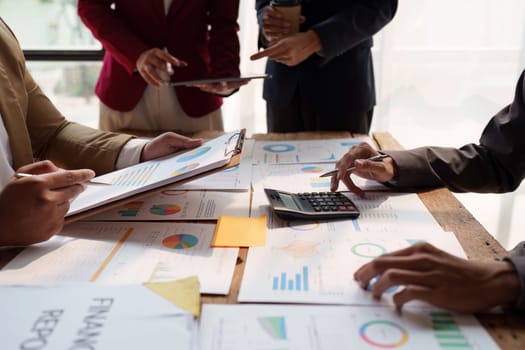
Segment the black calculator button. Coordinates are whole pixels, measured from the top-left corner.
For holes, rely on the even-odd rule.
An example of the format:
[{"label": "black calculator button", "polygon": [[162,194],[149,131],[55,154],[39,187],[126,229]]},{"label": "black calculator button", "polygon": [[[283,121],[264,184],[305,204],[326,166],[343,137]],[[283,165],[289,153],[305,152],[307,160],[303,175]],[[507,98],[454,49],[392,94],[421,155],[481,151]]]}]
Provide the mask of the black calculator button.
[{"label": "black calculator button", "polygon": [[313,207],[314,211],[319,212],[323,209],[322,208],[318,206],[315,206]]}]

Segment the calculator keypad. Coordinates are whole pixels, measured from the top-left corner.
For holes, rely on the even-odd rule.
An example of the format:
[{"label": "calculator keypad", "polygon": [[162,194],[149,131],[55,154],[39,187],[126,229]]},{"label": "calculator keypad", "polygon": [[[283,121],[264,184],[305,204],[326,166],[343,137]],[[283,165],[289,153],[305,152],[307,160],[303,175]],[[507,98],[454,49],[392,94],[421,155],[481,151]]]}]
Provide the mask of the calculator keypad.
[{"label": "calculator keypad", "polygon": [[298,193],[297,195],[301,202],[308,202],[315,212],[336,212],[355,211],[356,209],[351,201],[347,197],[342,194],[338,192],[306,192],[302,193]]}]

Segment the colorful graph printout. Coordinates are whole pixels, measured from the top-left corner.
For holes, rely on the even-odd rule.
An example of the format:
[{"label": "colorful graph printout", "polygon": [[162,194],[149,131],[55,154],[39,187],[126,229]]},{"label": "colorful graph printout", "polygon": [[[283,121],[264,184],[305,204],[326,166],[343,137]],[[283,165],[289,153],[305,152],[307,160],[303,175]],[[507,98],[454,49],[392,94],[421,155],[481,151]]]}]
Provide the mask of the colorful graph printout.
[{"label": "colorful graph printout", "polygon": [[[205,142],[202,146],[197,149],[185,151],[181,153],[169,155],[152,160],[143,162],[99,176],[95,177],[94,181],[108,184],[104,186],[88,184],[86,188],[72,203],[66,216],[70,216],[145,192],[190,178],[198,174],[208,174],[211,170],[220,168],[232,161],[232,157],[239,154],[239,146],[244,133],[238,130],[220,136]],[[190,162],[194,158],[198,158],[196,162]]]},{"label": "colorful graph printout", "polygon": [[290,152],[295,150],[295,148],[293,145],[287,144],[268,144],[270,145],[265,145],[263,148],[265,151],[275,153],[281,153]]},{"label": "colorful graph printout", "polygon": [[301,171],[305,173],[320,173],[325,171],[324,168],[323,168],[319,166],[315,166],[311,165],[313,166],[305,166],[301,168]]},{"label": "colorful graph printout", "polygon": [[163,246],[167,247],[167,248],[180,250],[181,249],[188,249],[194,247],[198,243],[198,239],[196,236],[189,234],[176,234],[166,237],[162,242]]},{"label": "colorful graph printout", "polygon": [[490,350],[499,349],[498,346],[473,315],[447,313],[435,308],[412,308],[405,305],[401,314],[393,307],[332,305],[328,306],[312,305],[277,305],[271,304],[231,305],[203,304],[200,320],[200,350],[244,350],[248,349],[269,350],[337,350],[341,349],[362,350],[457,350],[461,349]]},{"label": "colorful graph printout", "polygon": [[123,209],[118,210],[118,214],[122,217],[136,217],[140,209],[144,203],[143,201],[135,201],[133,202],[127,203]]},{"label": "colorful graph printout", "polygon": [[211,147],[207,146],[203,146],[205,147],[200,147],[185,154],[184,156],[177,159],[177,162],[182,163],[190,161],[195,159],[198,158],[206,153],[211,150]]},{"label": "colorful graph printout", "polygon": [[112,185],[119,186],[141,186],[147,183],[151,176],[156,170],[159,166],[160,163],[151,163],[145,167],[137,169],[132,169],[124,173],[112,180]]},{"label": "colorful graph printout", "polygon": [[156,215],[165,216],[177,214],[179,212],[180,212],[181,208],[179,205],[173,204],[155,204],[149,209],[152,214]]},{"label": "colorful graph printout", "polygon": [[285,340],[287,339],[285,323],[285,318],[280,316],[276,317],[261,317],[257,318],[258,321],[262,328],[273,338],[279,340]]},{"label": "colorful graph printout", "polygon": [[176,176],[184,173],[190,170],[197,168],[199,165],[199,163],[193,163],[184,166],[178,169],[171,174],[171,176]]},{"label": "colorful graph printout", "polygon": [[383,254],[387,253],[387,249],[384,247],[378,244],[370,242],[365,242],[367,243],[359,243],[354,245],[351,249],[352,253],[358,256],[366,258],[375,258]]},{"label": "colorful graph printout", "polygon": [[367,343],[375,347],[385,349],[399,348],[407,343],[409,336],[405,329],[396,323],[388,320],[373,320],[375,321],[370,321],[362,325],[359,330],[360,337]]}]

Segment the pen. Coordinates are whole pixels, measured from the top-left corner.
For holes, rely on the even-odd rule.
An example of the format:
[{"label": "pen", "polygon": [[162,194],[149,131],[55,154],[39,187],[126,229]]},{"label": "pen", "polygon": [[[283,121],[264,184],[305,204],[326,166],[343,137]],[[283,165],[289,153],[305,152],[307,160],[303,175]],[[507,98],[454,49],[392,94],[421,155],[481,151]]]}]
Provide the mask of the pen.
[{"label": "pen", "polygon": [[[30,177],[35,175],[37,174],[22,173],[18,172],[13,175],[17,178]],[[90,180],[86,182],[89,184],[102,185],[111,185],[111,183],[101,182],[103,181],[101,181]]]},{"label": "pen", "polygon": [[[381,153],[381,154],[368,158],[365,160],[374,161],[380,161],[389,156],[386,154]],[[319,176],[321,177],[325,177],[332,176],[338,173],[339,169],[334,169],[334,170],[327,172]],[[355,170],[355,166],[352,166],[346,170],[349,172],[351,172]]]},{"label": "pen", "polygon": [[[168,73],[168,74],[172,74],[173,72],[173,67],[171,63],[172,62],[166,61],[166,69]],[[164,51],[167,53],[169,53],[167,48],[165,47],[164,46]]]}]

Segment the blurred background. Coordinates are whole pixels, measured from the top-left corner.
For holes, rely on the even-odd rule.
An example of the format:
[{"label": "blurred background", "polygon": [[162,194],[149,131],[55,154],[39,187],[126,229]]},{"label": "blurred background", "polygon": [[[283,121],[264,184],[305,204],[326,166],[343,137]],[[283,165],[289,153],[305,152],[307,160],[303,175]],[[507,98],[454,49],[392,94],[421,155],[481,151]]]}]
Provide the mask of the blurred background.
[{"label": "blurred background", "polygon": [[[372,131],[389,131],[406,149],[429,144],[458,147],[469,142],[476,142],[488,120],[513,99],[515,84],[525,65],[525,0],[464,0],[460,1],[400,0],[396,17],[384,30],[375,36],[374,65],[376,76],[377,100]],[[93,91],[101,64],[102,48],[78,18],[76,11],[76,0],[21,0],[17,2],[0,0],[0,12],[4,20],[12,27],[28,57],[28,67],[36,80],[61,111],[70,119],[94,127],[98,126],[98,101]],[[508,249],[525,238],[525,217],[518,214],[525,211],[525,191],[522,186],[516,192],[502,195],[472,194],[455,194],[465,207]],[[244,126],[249,134],[266,132],[265,104],[262,98],[262,81],[254,81],[224,102],[223,111],[226,131]],[[253,1],[241,0],[239,15],[241,51],[241,72],[246,73],[259,73],[264,71],[264,60],[251,62],[248,57],[256,51],[258,31]]]}]

